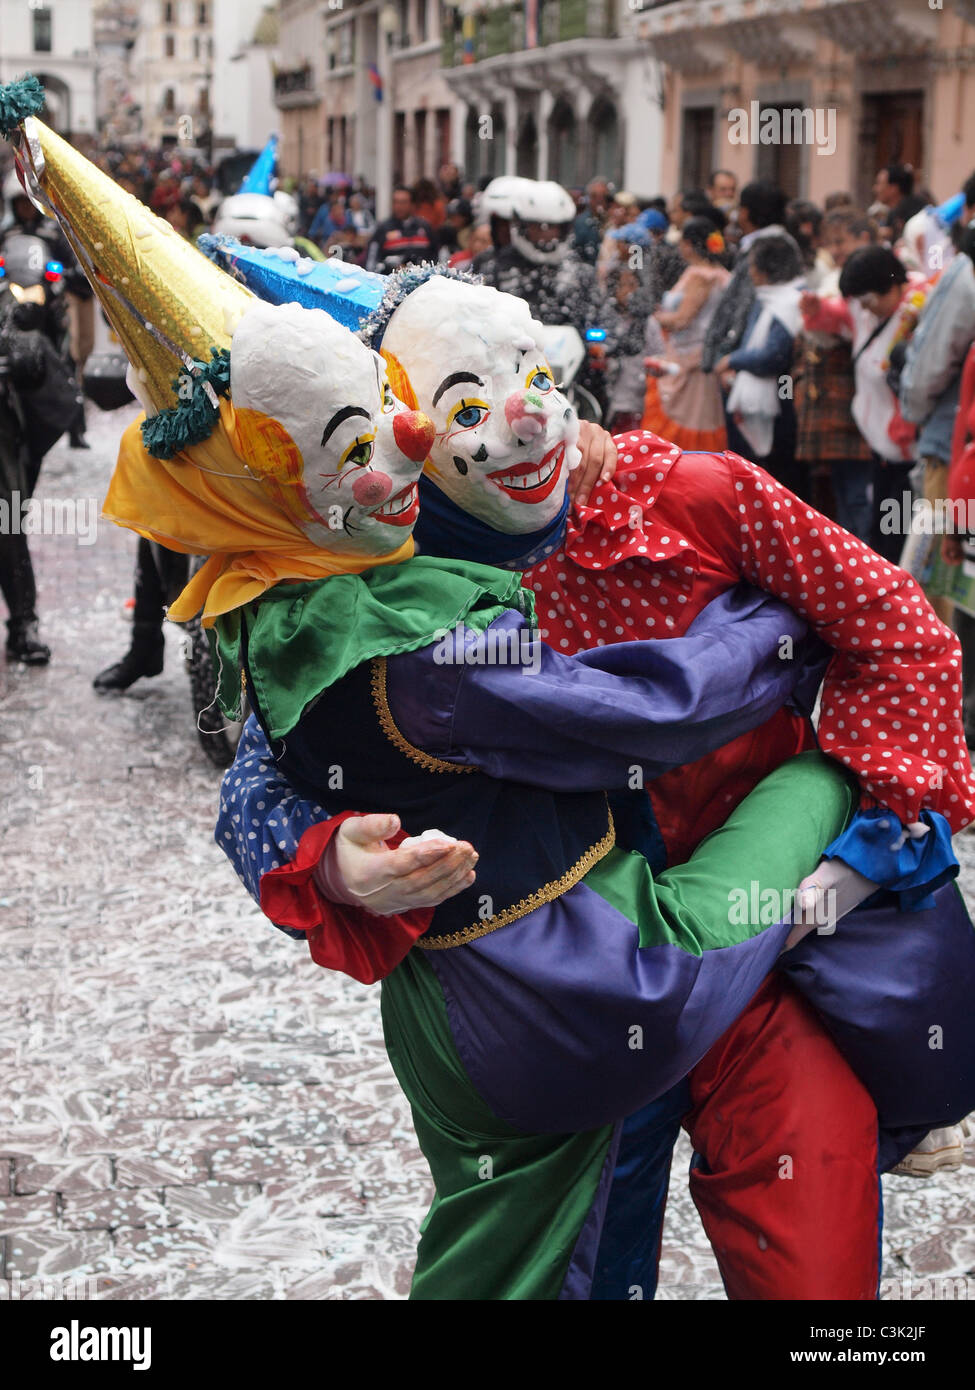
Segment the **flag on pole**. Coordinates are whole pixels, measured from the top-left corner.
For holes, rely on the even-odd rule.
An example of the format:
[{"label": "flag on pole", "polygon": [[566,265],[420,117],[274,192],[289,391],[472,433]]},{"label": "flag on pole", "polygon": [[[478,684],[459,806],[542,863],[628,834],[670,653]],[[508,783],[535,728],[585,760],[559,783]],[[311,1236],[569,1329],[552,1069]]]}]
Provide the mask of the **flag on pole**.
[{"label": "flag on pole", "polygon": [[383,99],[383,82],[377,66],[375,62],[369,62],[367,65],[368,74],[373,87],[375,100],[380,103]]},{"label": "flag on pole", "polygon": [[476,60],[475,53],[476,19],[473,14],[464,14],[462,22],[463,56],[463,64],[473,64]]}]

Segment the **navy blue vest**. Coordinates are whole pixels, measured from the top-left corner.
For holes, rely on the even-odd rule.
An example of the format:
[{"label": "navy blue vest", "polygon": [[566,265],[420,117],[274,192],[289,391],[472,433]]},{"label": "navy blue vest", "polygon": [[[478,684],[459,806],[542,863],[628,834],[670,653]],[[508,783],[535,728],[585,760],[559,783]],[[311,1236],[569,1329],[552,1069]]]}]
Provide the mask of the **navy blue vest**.
[{"label": "navy blue vest", "polygon": [[461,945],[517,920],[574,885],[614,844],[614,825],[604,792],[559,793],[488,777],[476,769],[447,762],[412,746],[396,726],[387,701],[385,657],[364,663],[323,692],[284,739],[271,743],[276,762],[297,790],[333,815],[343,810],[395,812],[411,835],[432,827],[473,844],[479,855],[476,883],[435,909],[432,925],[417,944],[428,950]]}]

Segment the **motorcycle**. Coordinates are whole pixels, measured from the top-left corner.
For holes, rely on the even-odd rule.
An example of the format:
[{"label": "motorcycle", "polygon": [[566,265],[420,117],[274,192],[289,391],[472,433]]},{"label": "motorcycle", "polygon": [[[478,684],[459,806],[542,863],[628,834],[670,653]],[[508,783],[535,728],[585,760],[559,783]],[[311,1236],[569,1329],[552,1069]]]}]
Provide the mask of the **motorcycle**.
[{"label": "motorcycle", "polygon": [[542,328],[540,344],[562,392],[574,407],[580,419],[600,424],[604,413],[602,405],[587,381],[593,366],[593,357],[599,354],[601,345],[606,339],[606,330],[593,327],[586,331],[585,342],[573,324],[565,324],[546,325]]},{"label": "motorcycle", "polygon": [[0,274],[13,298],[20,307],[16,322],[21,329],[41,331],[59,355],[65,355],[67,343],[67,326],[64,296],[64,265],[52,257],[50,248],[41,236],[12,228],[4,235],[0,249]]},{"label": "motorcycle", "polygon": [[52,258],[47,243],[39,236],[14,230],[5,234],[0,251],[0,316],[8,317],[18,331],[31,334],[41,365],[36,388],[19,392],[21,422],[35,473],[44,455],[72,424],[81,406],[81,396],[74,373],[66,359],[67,329],[64,301],[64,266]]}]

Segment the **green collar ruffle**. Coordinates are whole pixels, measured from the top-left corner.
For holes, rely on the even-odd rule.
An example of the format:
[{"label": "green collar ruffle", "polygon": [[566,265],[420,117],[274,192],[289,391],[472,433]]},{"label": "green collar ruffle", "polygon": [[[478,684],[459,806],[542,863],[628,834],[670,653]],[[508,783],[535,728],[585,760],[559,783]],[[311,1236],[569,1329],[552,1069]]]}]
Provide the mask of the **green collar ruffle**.
[{"label": "green collar ruffle", "polygon": [[461,623],[480,633],[507,609],[518,610],[534,621],[533,596],[521,587],[521,574],[481,564],[418,555],[399,565],[381,566],[357,574],[333,575],[308,583],[278,583],[259,600],[219,618],[209,633],[218,674],[217,700],[227,718],[239,718],[243,665],[243,629],[246,625],[246,654],[249,677],[271,738],[282,738],[296,726],[306,708],[326,689],[366,660],[418,650]]}]

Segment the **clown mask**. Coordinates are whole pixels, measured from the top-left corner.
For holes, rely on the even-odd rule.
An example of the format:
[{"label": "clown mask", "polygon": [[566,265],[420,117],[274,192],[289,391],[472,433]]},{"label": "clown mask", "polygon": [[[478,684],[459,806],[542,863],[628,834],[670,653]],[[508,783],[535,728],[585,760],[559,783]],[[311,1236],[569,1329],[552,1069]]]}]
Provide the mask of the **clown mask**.
[{"label": "clown mask", "polygon": [[558,389],[539,345],[540,328],[524,301],[490,288],[435,276],[410,293],[393,314],[383,340],[383,353],[393,357],[405,372],[420,410],[434,422],[435,436],[427,471],[433,482],[460,507],[502,533],[525,534],[540,530],[558,515],[564,502],[568,470],[578,464],[578,415]]},{"label": "clown mask", "polygon": [[397,550],[408,537],[418,514],[417,480],[433,438],[433,425],[418,412],[408,410],[393,398],[382,359],[323,311],[291,304],[276,306],[256,302],[245,314],[233,335],[231,354],[231,394],[235,409],[235,449],[308,539],[324,550],[380,556]]}]

